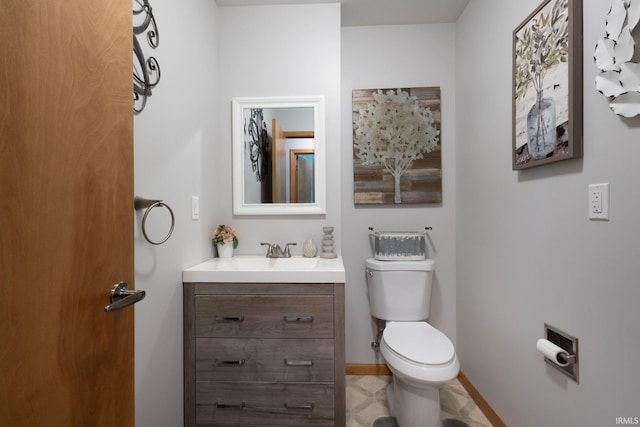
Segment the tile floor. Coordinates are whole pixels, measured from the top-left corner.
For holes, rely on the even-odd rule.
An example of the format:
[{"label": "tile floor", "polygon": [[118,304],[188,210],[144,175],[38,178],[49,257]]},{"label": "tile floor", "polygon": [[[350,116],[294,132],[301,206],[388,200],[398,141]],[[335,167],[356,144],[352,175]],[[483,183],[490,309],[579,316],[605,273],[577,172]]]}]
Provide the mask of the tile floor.
[{"label": "tile floor", "polygon": [[[346,375],[347,390],[346,394],[347,410],[347,418],[346,427],[371,427],[377,418],[390,415],[387,403],[385,387],[391,380],[391,376],[359,375]],[[471,427],[493,427],[458,381],[454,380],[441,389],[440,394],[442,415],[443,419],[454,418],[465,422]]]}]

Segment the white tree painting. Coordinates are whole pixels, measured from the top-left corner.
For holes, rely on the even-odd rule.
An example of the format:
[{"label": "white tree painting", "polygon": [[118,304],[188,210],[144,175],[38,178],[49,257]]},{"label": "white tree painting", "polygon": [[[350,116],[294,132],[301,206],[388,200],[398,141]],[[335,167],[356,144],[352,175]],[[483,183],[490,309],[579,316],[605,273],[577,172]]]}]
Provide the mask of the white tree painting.
[{"label": "white tree painting", "polygon": [[[354,162],[365,170],[362,182],[358,183],[358,170],[355,171],[356,203],[385,203],[384,190],[374,188],[378,183],[384,187],[384,183],[372,182],[370,171],[367,167],[383,169],[382,174],[393,178],[393,204],[405,203],[403,194],[410,194],[410,202],[440,202],[441,181],[440,160],[440,105],[439,88],[414,88],[412,89],[383,89],[363,91],[354,91]],[[409,177],[403,181],[403,177],[413,166],[431,153],[436,152]],[[421,197],[421,193],[433,192],[435,182],[437,198]],[[365,187],[358,191],[358,185]],[[403,185],[408,191],[402,191]]]}]

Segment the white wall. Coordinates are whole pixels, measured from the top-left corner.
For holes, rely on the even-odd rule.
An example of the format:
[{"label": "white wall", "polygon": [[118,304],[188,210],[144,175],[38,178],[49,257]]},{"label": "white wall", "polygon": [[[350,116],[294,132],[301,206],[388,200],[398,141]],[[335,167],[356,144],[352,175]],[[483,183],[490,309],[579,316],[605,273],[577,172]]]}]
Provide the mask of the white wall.
[{"label": "white wall", "polygon": [[[213,213],[218,186],[212,184],[218,179],[214,174],[216,163],[229,161],[216,152],[215,145],[219,138],[219,131],[213,119],[217,116],[217,8],[212,0],[193,0],[186,6],[180,2],[156,0],[152,3],[159,28],[160,46],[155,51],[145,50],[158,58],[163,76],[142,114],[135,117],[135,194],[142,197],[163,199],[174,210],[176,222],[172,237],[164,245],[152,246],[144,240],[140,229],[143,212],[137,211],[135,251],[136,288],[146,290],[147,298],[135,306],[135,332],[136,427],[175,427],[183,424],[183,397],[182,270],[212,255],[210,237],[215,221]],[[167,214],[157,207],[148,216],[148,233],[158,241],[167,233],[169,225]],[[190,210],[191,196],[200,196],[200,221],[191,221]]]},{"label": "white wall", "polygon": [[[293,252],[301,253],[302,241],[309,236],[321,241],[323,225],[335,225],[336,248],[340,249],[340,150],[339,146],[340,48],[340,5],[244,7],[218,8],[213,0],[195,0],[187,6],[179,2],[156,0],[153,5],[160,32],[160,48],[151,52],[160,62],[162,77],[143,113],[135,118],[135,194],[142,197],[163,199],[175,211],[176,223],[172,237],[163,245],[153,246],[144,241],[140,229],[143,212],[138,212],[136,218],[136,288],[147,290],[147,298],[136,306],[135,380],[136,384],[136,426],[141,427],[174,427],[183,425],[183,390],[182,269],[212,257],[211,234],[216,224],[231,223],[241,232],[239,253],[252,254],[263,253],[259,241],[287,242],[296,240],[299,245]],[[327,216],[297,217],[232,218],[231,180],[231,98],[235,96],[316,95],[326,96],[327,162],[335,169],[327,178]],[[161,239],[169,229],[168,216],[161,210],[154,209],[149,216],[148,231],[152,238]],[[191,196],[200,196],[200,221],[191,221]]]},{"label": "white wall", "polygon": [[[640,294],[634,268],[640,232],[633,214],[639,209],[637,160],[640,121],[616,118],[592,85],[596,72],[591,60],[593,46],[604,33],[604,21],[610,2],[584,0],[585,158],[518,172],[511,171],[511,31],[539,4],[538,0],[472,0],[457,25],[358,27],[340,28],[339,4],[217,8],[212,0],[196,0],[187,7],[174,1],[158,0],[153,5],[160,29],[161,47],[154,53],[162,66],[162,79],[143,114],[135,117],[135,195],[163,199],[176,211],[175,233],[165,245],[151,247],[140,234],[141,211],[136,216],[136,288],[147,290],[147,299],[136,306],[136,426],[182,426],[182,270],[211,256],[210,234],[216,224],[228,221],[240,230],[240,254],[262,253],[259,241],[298,241],[297,254],[305,237],[322,238],[321,226],[334,224],[338,251],[343,255],[347,272],[347,363],[380,363],[368,346],[374,335],[369,315],[363,269],[365,258],[371,256],[367,227],[416,230],[432,225],[430,250],[437,264],[431,322],[455,341],[463,370],[507,424],[522,427],[545,425],[614,425],[617,416],[638,416],[640,342],[637,338]],[[325,94],[327,109],[327,215],[307,217],[233,217],[231,196],[231,98],[237,96],[310,95]],[[433,86],[442,88],[443,205],[355,207],[353,201],[351,90],[358,88]],[[577,385],[548,367],[534,348],[546,321],[580,338],[581,382]],[[588,183],[611,182],[611,222],[590,222],[586,216]],[[154,211],[150,220],[150,235],[161,236],[166,230],[166,218]],[[201,196],[201,221],[190,221],[190,196]]]},{"label": "white wall", "polygon": [[[380,231],[419,231],[431,225],[429,249],[431,257],[436,261],[435,281],[432,296],[430,323],[441,330],[456,343],[456,329],[455,215],[456,209],[455,184],[456,121],[455,110],[455,26],[451,24],[437,25],[385,26],[365,27],[343,27],[342,32],[342,131],[341,135],[343,256],[347,275],[346,296],[346,363],[384,363],[370,348],[376,332],[369,310],[364,272],[364,260],[372,255],[369,238],[369,225]],[[409,205],[381,207],[354,205],[353,186],[352,90],[401,87],[417,87],[438,85],[441,89],[442,125],[442,140],[443,201],[441,205]]]},{"label": "white wall", "polygon": [[[539,0],[485,0],[471,1],[457,24],[457,203],[457,349],[463,371],[508,425],[521,427],[554,426],[614,426],[616,417],[640,417],[638,398],[640,394],[640,342],[637,330],[640,323],[637,247],[640,237],[637,214],[640,209],[639,171],[636,160],[640,157],[640,119],[620,119],[609,110],[605,99],[594,89],[593,49],[597,40],[605,35],[604,24],[610,1],[584,0],[584,158],[516,172],[511,170],[511,108],[512,30],[539,5]],[[542,336],[545,321],[579,338],[580,354],[580,384],[575,383],[545,364],[535,349],[536,340]],[[611,221],[595,223],[587,218],[587,185],[602,182],[611,183]]]},{"label": "white wall", "polygon": [[[220,8],[221,41],[219,55],[219,91],[215,100],[219,113],[215,119],[219,129],[215,143],[217,156],[228,161],[215,163],[215,176],[216,202],[214,214],[216,223],[230,223],[240,232],[238,254],[262,254],[266,251],[259,243],[265,241],[279,243],[298,242],[291,252],[295,255],[302,255],[302,244],[307,237],[313,237],[319,245],[323,235],[322,226],[334,226],[335,247],[340,254],[341,231],[340,224],[340,116],[339,112],[340,86],[340,4],[329,4],[228,7]],[[326,142],[327,164],[331,172],[327,174],[327,215],[301,216],[232,216],[231,157],[231,98],[246,96],[295,96],[299,95],[324,95],[326,108]]]}]

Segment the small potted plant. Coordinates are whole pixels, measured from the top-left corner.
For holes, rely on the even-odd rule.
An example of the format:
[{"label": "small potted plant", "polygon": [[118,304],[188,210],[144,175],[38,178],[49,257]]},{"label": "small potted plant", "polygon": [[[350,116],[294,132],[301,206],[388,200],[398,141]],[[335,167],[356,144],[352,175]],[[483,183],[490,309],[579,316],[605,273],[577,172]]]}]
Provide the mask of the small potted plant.
[{"label": "small potted plant", "polygon": [[234,228],[228,225],[222,224],[215,229],[212,240],[216,246],[219,258],[229,258],[233,256],[234,250],[238,245],[238,233]]}]

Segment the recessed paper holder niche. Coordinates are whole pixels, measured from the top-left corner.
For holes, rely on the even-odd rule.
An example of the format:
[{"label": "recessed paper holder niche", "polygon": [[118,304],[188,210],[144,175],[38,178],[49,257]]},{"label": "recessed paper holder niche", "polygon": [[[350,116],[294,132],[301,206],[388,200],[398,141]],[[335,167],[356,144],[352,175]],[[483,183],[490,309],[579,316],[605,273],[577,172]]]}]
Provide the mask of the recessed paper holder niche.
[{"label": "recessed paper holder niche", "polygon": [[553,326],[546,323],[545,322],[544,327],[545,338],[552,343],[566,351],[569,355],[567,366],[560,366],[545,357],[544,359],[547,364],[555,368],[573,380],[579,383],[578,339]]}]

